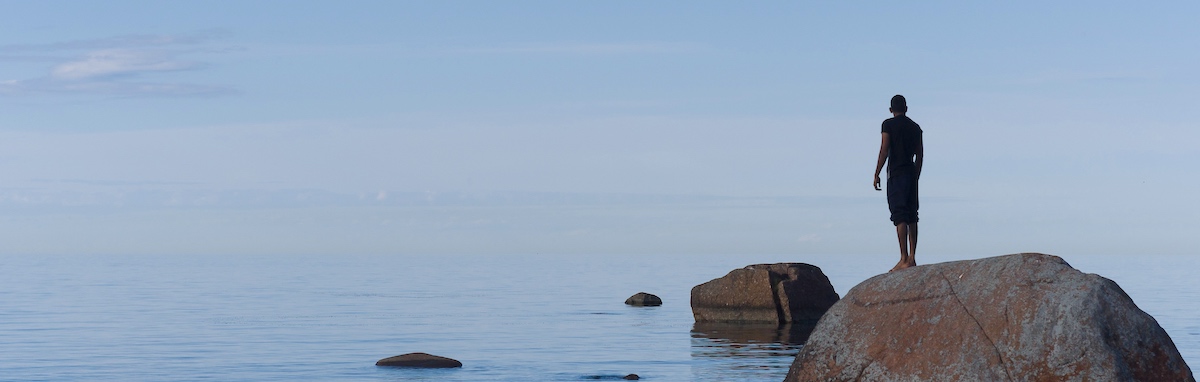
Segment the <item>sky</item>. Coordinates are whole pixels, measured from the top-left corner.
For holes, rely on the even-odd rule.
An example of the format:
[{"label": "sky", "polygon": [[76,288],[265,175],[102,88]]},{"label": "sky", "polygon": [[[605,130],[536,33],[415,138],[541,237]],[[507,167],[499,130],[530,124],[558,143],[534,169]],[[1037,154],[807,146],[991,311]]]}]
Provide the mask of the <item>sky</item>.
[{"label": "sky", "polygon": [[984,3],[629,1],[120,1],[98,2],[5,2],[0,18],[0,254],[417,254],[786,254],[891,255],[898,250],[884,195],[870,185],[890,96],[906,95],[912,117],[924,130],[926,158],[921,181],[920,253],[966,258],[1032,251],[1073,257],[1094,254],[1197,254],[1191,239],[1200,229],[1199,145],[1194,112],[1200,110],[1199,2]]}]

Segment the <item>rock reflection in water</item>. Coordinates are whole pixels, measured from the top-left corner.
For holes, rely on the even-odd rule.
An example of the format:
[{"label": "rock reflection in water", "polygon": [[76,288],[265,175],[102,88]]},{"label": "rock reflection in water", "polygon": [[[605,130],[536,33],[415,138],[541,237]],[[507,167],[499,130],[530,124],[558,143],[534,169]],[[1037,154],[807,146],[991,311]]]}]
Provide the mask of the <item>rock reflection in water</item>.
[{"label": "rock reflection in water", "polygon": [[780,325],[772,324],[704,323],[695,323],[691,333],[691,354],[693,358],[702,358],[704,362],[693,362],[693,375],[708,378],[721,375],[723,380],[758,380],[777,375],[780,380],[785,376],[792,361],[812,331],[814,325],[797,323]]}]

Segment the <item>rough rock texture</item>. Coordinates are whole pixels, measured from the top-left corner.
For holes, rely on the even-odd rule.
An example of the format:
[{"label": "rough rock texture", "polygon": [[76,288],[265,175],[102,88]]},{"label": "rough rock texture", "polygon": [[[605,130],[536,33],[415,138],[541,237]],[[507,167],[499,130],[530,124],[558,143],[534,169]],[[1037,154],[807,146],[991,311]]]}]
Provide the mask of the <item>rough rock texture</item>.
[{"label": "rough rock texture", "polygon": [[626,299],[625,304],[636,306],[662,306],[662,300],[658,296],[644,292],[640,292]]},{"label": "rough rock texture", "polygon": [[380,366],[413,367],[418,368],[457,368],[463,366],[461,362],[453,359],[424,353],[409,353],[379,360],[375,365]]},{"label": "rough rock texture", "polygon": [[725,276],[694,287],[691,291],[691,305],[696,322],[754,322],[763,323],[814,322],[839,299],[828,279],[817,266],[802,263],[753,264],[741,269],[735,269]]},{"label": "rough rock texture", "polygon": [[1059,257],[1028,253],[982,259],[927,265],[876,276],[856,286],[822,318],[793,363],[785,381],[1195,381],[1169,336],[1152,317],[1140,310],[1116,283],[1099,276],[1076,271]]}]

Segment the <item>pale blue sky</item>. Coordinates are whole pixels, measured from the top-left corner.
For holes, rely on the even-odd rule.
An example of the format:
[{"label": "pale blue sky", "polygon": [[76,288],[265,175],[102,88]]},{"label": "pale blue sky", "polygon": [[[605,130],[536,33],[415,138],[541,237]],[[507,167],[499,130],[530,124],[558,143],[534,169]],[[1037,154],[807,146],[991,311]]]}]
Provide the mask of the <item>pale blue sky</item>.
[{"label": "pale blue sky", "polygon": [[1159,253],[1195,254],[1190,239],[1200,227],[1195,111],[1200,110],[1200,31],[1197,2],[1045,4],[899,3],[482,1],[278,2],[46,2],[6,3],[0,27],[0,253],[397,253],[676,253],[892,255],[896,246],[883,194],[870,188],[880,128],[890,96],[903,93],[926,133],[927,161],[922,183],[921,252],[966,258],[1031,250],[1062,255]]}]

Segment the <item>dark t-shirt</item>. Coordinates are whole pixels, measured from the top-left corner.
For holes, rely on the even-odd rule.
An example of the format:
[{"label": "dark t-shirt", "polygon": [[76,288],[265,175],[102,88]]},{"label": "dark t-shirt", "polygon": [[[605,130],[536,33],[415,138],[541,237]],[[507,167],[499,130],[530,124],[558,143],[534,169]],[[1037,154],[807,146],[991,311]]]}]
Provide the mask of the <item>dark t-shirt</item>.
[{"label": "dark t-shirt", "polygon": [[916,171],[914,157],[917,149],[921,147],[922,141],[922,131],[919,125],[903,114],[883,121],[882,126],[882,133],[887,133],[889,137],[888,174],[895,174],[901,171]]}]

